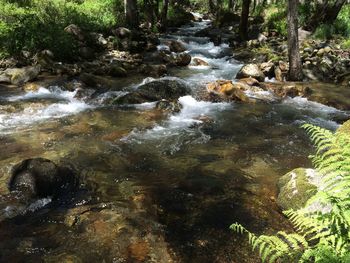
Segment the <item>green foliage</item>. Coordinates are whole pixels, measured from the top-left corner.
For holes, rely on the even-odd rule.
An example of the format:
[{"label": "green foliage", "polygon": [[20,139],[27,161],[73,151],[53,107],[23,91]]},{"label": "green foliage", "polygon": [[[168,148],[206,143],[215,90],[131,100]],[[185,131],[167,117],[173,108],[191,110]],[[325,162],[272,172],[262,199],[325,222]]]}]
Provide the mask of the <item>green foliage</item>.
[{"label": "green foliage", "polygon": [[277,6],[273,5],[265,9],[266,25],[268,30],[274,30],[276,31],[283,36],[287,36],[287,27],[286,10],[285,6]]},{"label": "green foliage", "polygon": [[17,55],[23,50],[35,52],[39,50],[46,49],[51,49],[58,59],[70,59],[74,56],[78,43],[68,34],[64,30],[65,27],[73,23],[78,25],[83,29],[89,29],[89,31],[106,31],[118,22],[117,15],[122,7],[120,0],[99,0],[101,1],[87,0],[76,1],[70,0],[49,0],[45,1],[37,0],[24,0],[20,1],[0,0],[0,41],[2,44],[0,47],[0,55],[4,56],[9,55]]},{"label": "green foliage", "polygon": [[335,37],[336,35],[346,37],[350,37],[350,5],[345,5],[341,10],[336,20],[331,24],[323,24],[321,25],[315,30],[314,35],[316,38],[323,39],[330,39]]},{"label": "green foliage", "polygon": [[292,210],[283,212],[290,220],[293,224],[297,233],[295,234],[287,234],[283,232],[279,232],[274,236],[256,236],[237,223],[231,225],[231,229],[238,233],[247,233],[249,242],[253,248],[258,250],[263,262],[293,262],[297,261],[302,262],[350,262],[350,136],[344,133],[338,133],[334,134],[327,130],[311,125],[304,125],[304,127],[309,134],[311,139],[316,147],[316,154],[312,156],[312,160],[317,171],[320,175],[320,184],[317,193],[309,199],[305,207],[296,211]]},{"label": "green foliage", "polygon": [[344,49],[350,49],[350,39],[346,39],[341,42],[341,47]]}]

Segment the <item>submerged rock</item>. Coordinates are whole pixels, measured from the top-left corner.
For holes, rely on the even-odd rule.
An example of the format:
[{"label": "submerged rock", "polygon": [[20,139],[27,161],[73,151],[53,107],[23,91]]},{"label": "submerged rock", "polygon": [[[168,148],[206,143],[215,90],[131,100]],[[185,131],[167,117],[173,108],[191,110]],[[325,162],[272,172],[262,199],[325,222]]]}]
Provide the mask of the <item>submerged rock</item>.
[{"label": "submerged rock", "polygon": [[248,65],[244,65],[237,74],[236,78],[238,79],[252,77],[258,80],[259,81],[264,81],[265,77],[264,73],[262,72],[257,64],[246,64]]},{"label": "submerged rock", "polygon": [[164,99],[172,101],[177,100],[179,97],[187,95],[191,92],[188,86],[183,82],[179,80],[169,79],[162,79],[156,80],[139,86],[137,90],[133,92],[126,94],[125,96],[119,97],[112,102],[112,104],[137,104],[147,102],[151,102],[158,101]]},{"label": "submerged rock", "polygon": [[277,200],[278,205],[284,210],[292,209],[296,210],[304,207],[308,199],[313,196],[317,188],[317,181],[319,176],[314,169],[297,168],[281,177],[278,182],[279,194]]},{"label": "submerged rock", "polygon": [[54,197],[58,196],[61,193],[74,188],[77,186],[77,181],[73,171],[68,168],[59,166],[47,159],[41,158],[35,158],[33,159],[27,159],[14,166],[12,170],[12,176],[9,182],[9,190],[12,192],[16,192],[22,194],[29,199],[33,198]]}]

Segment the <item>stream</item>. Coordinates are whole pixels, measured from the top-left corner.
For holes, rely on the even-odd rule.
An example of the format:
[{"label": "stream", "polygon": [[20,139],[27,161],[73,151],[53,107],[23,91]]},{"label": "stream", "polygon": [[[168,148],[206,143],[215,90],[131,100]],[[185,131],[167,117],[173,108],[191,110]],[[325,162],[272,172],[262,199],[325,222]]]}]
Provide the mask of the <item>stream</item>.
[{"label": "stream", "polygon": [[277,193],[276,183],[279,177],[296,167],[312,167],[308,157],[314,150],[300,125],[310,123],[334,130],[340,125],[335,121],[349,115],[345,112],[299,97],[278,101],[268,92],[247,94],[262,101],[253,104],[201,101],[199,97],[206,83],[220,79],[235,80],[235,75],[243,64],[232,58],[232,50],[226,43],[216,47],[207,38],[194,36],[195,32],[209,26],[209,20],[182,27],[162,37],[158,50],[167,49],[166,40],[177,40],[183,42],[191,56],[206,60],[210,66],[191,66],[171,69],[168,78],[181,78],[192,88],[192,95],[179,98],[182,109],[177,113],[167,113],[157,110],[154,103],[146,103],[129,107],[108,106],[107,101],[153,79],[131,78],[115,90],[102,93],[90,100],[76,97],[77,90],[67,91],[59,86],[43,87],[33,93],[10,89],[1,91],[0,96],[0,190],[3,195],[8,193],[7,184],[11,167],[24,159],[36,157],[48,158],[58,163],[69,163],[79,172],[80,186],[77,191],[54,202],[49,199],[41,199],[22,209],[16,217],[8,211],[17,210],[4,197],[0,197],[0,262],[226,262],[259,262],[257,255],[253,254],[245,238],[229,231],[230,223],[239,222],[253,232],[271,234],[279,230],[291,230],[291,226],[282,214],[276,203]]}]

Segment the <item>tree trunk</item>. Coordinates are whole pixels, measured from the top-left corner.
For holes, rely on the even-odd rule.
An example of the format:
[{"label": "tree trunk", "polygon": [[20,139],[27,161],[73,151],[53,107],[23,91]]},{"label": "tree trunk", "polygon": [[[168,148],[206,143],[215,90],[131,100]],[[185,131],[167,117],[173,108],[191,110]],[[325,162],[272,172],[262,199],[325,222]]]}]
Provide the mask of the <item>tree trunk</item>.
[{"label": "tree trunk", "polygon": [[241,40],[247,40],[248,38],[248,24],[249,12],[249,8],[251,0],[243,0],[242,4],[242,8],[241,17],[239,28],[239,33]]},{"label": "tree trunk", "polygon": [[233,11],[234,7],[233,9],[234,5],[234,0],[229,0],[228,3],[228,9],[229,11]]},{"label": "tree trunk", "polygon": [[346,2],[346,0],[336,0],[333,5],[327,1],[323,3],[319,4],[321,3],[316,4],[315,12],[311,17],[307,26],[305,27],[309,30],[313,31],[321,24],[332,24],[336,19],[341,9]]},{"label": "tree trunk", "polygon": [[324,22],[325,23],[327,23],[332,24],[336,19],[341,9],[346,2],[346,0],[337,0],[332,7],[330,7],[327,11],[325,15]]},{"label": "tree trunk", "polygon": [[155,23],[155,15],[154,8],[155,10],[155,5],[153,0],[144,0],[144,6],[143,6],[145,14],[147,18],[147,22],[148,22],[153,26]]},{"label": "tree trunk", "polygon": [[162,28],[165,29],[167,26],[167,16],[168,12],[169,0],[164,0],[163,6],[161,14],[161,22],[160,20]]},{"label": "tree trunk", "polygon": [[209,2],[209,7],[210,13],[215,14],[216,13],[215,10],[215,5],[213,1],[214,0],[208,0]]},{"label": "tree trunk", "polygon": [[289,80],[293,81],[297,81],[302,80],[302,67],[299,50],[298,35],[298,14],[297,10],[298,6],[298,0],[288,0],[287,20],[288,24],[288,45],[289,67]]},{"label": "tree trunk", "polygon": [[126,23],[129,27],[133,28],[137,28],[139,25],[139,21],[137,5],[137,0],[124,0],[125,13],[125,17]]}]

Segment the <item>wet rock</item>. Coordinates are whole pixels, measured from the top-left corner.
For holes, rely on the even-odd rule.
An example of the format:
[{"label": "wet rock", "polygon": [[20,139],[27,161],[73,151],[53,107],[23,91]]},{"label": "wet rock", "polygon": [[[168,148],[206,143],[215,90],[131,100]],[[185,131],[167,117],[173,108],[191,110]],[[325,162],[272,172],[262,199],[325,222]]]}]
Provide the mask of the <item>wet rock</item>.
[{"label": "wet rock", "polygon": [[244,65],[237,74],[236,78],[238,79],[252,77],[258,80],[259,81],[264,81],[265,77],[264,73],[262,72],[257,64],[246,64],[248,65]]},{"label": "wet rock", "polygon": [[12,168],[12,176],[9,183],[9,189],[11,192],[15,191],[24,194],[27,198],[44,197],[56,197],[61,193],[75,188],[77,185],[77,180],[72,170],[68,168],[58,166],[50,160],[42,158],[26,159]]},{"label": "wet rock", "polygon": [[25,83],[34,79],[39,75],[41,68],[40,66],[27,66],[29,67],[17,68],[12,68],[4,70],[5,71],[0,72],[0,82],[5,82],[10,83],[16,85],[20,85]]},{"label": "wet rock", "polygon": [[218,80],[214,82],[207,84],[207,89],[209,93],[213,93],[223,97],[224,99],[231,100],[246,102],[251,103],[255,102],[254,100],[249,98],[244,92],[245,91],[249,89],[249,85],[242,83],[232,83],[232,81],[228,80]]},{"label": "wet rock", "polygon": [[39,84],[35,83],[27,83],[23,86],[23,90],[27,92],[34,92],[38,90],[41,86]]},{"label": "wet rock", "polygon": [[164,99],[157,102],[156,106],[156,110],[157,109],[164,111],[175,112],[180,112],[181,110],[181,104],[177,102],[165,100]]},{"label": "wet rock", "polygon": [[260,86],[260,82],[254,78],[250,77],[248,78],[244,78],[239,80],[240,83],[246,84],[250,86]]},{"label": "wet rock", "polygon": [[192,64],[195,66],[209,66],[208,62],[205,61],[205,60],[198,58],[193,58],[192,60]]},{"label": "wet rock", "polygon": [[114,77],[126,77],[127,75],[127,71],[122,67],[118,65],[111,65],[108,72],[108,75]]},{"label": "wet rock", "polygon": [[165,79],[156,80],[139,86],[137,90],[133,92],[127,94],[114,100],[112,103],[115,104],[136,104],[146,102],[158,101],[159,100],[164,99],[173,101],[178,99],[179,97],[184,96],[190,94],[190,90],[188,86],[183,82],[179,80]]},{"label": "wet rock", "polygon": [[272,92],[279,97],[284,98],[288,96],[290,97],[303,96],[303,97],[308,96],[312,93],[311,89],[307,86],[302,85],[298,85],[292,82],[288,83],[281,83],[263,82],[265,83],[261,83],[261,87],[265,90],[271,91]]},{"label": "wet rock", "polygon": [[284,210],[293,209],[295,210],[304,207],[308,199],[314,194],[317,189],[317,181],[320,178],[314,169],[297,168],[281,177],[278,182],[279,194],[277,200],[278,205]]},{"label": "wet rock", "polygon": [[171,52],[180,53],[186,51],[186,47],[179,41],[175,41],[175,40],[173,41],[169,41],[171,42],[167,45],[169,46]]},{"label": "wet rock", "polygon": [[260,66],[261,71],[265,74],[264,75],[270,78],[274,77],[275,73],[274,74],[274,69],[275,67],[273,62],[263,62],[265,63],[261,63]]},{"label": "wet rock", "polygon": [[161,77],[167,74],[167,69],[166,65],[163,64],[159,65],[153,65],[145,64],[140,67],[140,72],[146,75],[146,76],[157,77]]},{"label": "wet rock", "polygon": [[191,60],[191,56],[187,53],[180,53],[176,58],[176,65],[179,66],[186,66],[190,64]]},{"label": "wet rock", "polygon": [[82,73],[81,75],[80,73],[79,80],[85,85],[81,86],[82,88],[87,87],[95,89],[108,88],[115,88],[115,82],[110,78],[99,76],[93,75],[95,74],[86,73]]},{"label": "wet rock", "polygon": [[190,64],[191,62],[191,55],[185,52],[176,54],[166,54],[166,52],[160,52],[160,56],[162,57],[163,61],[167,63],[172,66],[186,66]]}]

